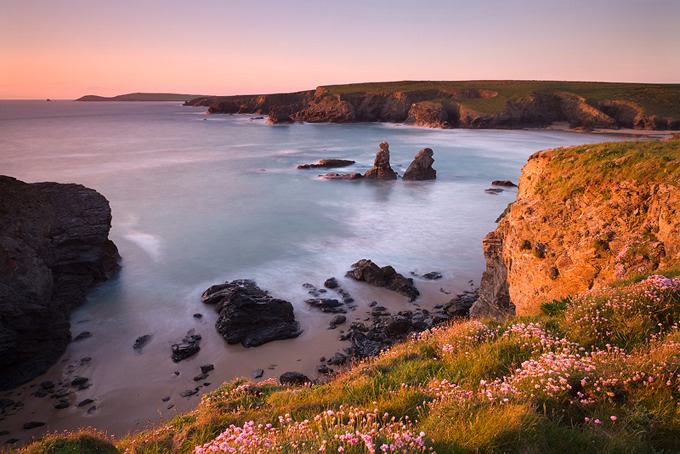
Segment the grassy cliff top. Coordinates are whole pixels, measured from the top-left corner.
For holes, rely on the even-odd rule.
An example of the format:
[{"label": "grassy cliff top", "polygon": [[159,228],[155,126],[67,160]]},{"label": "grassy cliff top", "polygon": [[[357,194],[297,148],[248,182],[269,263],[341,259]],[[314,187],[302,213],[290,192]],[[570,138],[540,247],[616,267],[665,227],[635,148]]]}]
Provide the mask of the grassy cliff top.
[{"label": "grassy cliff top", "polygon": [[620,181],[632,181],[638,184],[650,184],[661,183],[680,187],[680,139],[662,141],[637,141],[604,143],[561,148],[537,153],[549,153],[552,157],[549,170],[536,187],[536,192],[545,197],[562,200],[583,191],[589,187],[606,188]]},{"label": "grassy cliff top", "polygon": [[680,84],[660,84],[546,81],[401,81],[395,82],[360,83],[354,84],[323,86],[332,94],[404,92],[435,89],[445,91],[457,91],[469,89],[495,91],[498,95],[488,98],[463,99],[462,104],[479,112],[496,113],[503,111],[509,99],[525,97],[540,91],[573,93],[586,99],[589,104],[594,105],[603,100],[620,100],[638,105],[649,115],[658,115],[666,117],[680,118]]}]

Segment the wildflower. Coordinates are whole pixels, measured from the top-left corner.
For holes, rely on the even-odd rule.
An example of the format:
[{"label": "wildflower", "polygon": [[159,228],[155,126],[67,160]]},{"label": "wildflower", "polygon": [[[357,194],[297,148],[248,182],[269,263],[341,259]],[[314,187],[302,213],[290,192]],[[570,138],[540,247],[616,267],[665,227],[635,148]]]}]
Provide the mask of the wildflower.
[{"label": "wildflower", "polygon": [[611,416],[610,417],[611,421],[616,421],[617,419],[618,418],[614,415],[613,415]]}]

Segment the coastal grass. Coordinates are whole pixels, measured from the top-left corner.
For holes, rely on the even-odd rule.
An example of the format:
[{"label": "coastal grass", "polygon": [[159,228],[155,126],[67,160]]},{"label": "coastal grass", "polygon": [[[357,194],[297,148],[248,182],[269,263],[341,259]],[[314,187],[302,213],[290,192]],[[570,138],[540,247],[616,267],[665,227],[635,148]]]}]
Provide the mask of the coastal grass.
[{"label": "coastal grass", "polygon": [[475,97],[462,96],[460,100],[461,104],[473,110],[484,113],[498,113],[504,111],[509,99],[524,98],[538,92],[568,92],[584,98],[589,105],[597,106],[598,102],[606,100],[618,100],[628,102],[641,107],[646,114],[680,119],[680,84],[655,84],[559,81],[533,81],[489,80],[487,81],[408,81],[364,83],[324,86],[331,94],[410,92],[424,90],[437,90],[455,92],[463,92],[467,90],[484,90],[496,92],[495,96]]},{"label": "coastal grass", "polygon": [[[417,452],[460,453],[497,452],[630,453],[677,452],[680,440],[680,269],[665,272],[544,304],[544,314],[498,321],[488,320],[463,321],[422,333],[372,359],[361,361],[324,383],[300,387],[282,386],[271,380],[256,383],[243,379],[232,380],[204,397],[197,409],[158,426],[115,441],[117,450],[128,453],[283,452],[343,452],[350,453]],[[69,449],[91,443],[92,432],[83,431],[65,435],[51,435],[20,452],[106,452]],[[111,449],[111,438],[94,436],[104,449]]]},{"label": "coastal grass", "polygon": [[577,194],[582,194],[586,192],[595,193],[598,199],[606,201],[611,195],[611,188],[622,182],[629,182],[636,185],[664,184],[680,188],[680,140],[673,139],[662,141],[636,141],[604,143],[561,148],[553,151],[554,156],[550,161],[548,170],[536,185],[536,192],[548,203],[552,202],[560,204]]}]

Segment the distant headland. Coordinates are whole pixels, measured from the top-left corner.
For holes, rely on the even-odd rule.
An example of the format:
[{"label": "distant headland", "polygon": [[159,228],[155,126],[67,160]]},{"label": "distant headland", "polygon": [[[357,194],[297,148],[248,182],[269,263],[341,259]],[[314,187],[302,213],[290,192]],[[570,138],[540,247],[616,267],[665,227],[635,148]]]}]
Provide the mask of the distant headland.
[{"label": "distant headland", "polygon": [[204,95],[188,94],[164,93],[137,93],[132,93],[119,95],[111,97],[107,97],[95,95],[86,95],[75,100],[78,101],[138,101],[136,102],[145,101],[167,101],[186,102]]},{"label": "distant headland", "polygon": [[186,105],[208,107],[209,113],[268,115],[268,123],[315,122],[347,123],[364,122],[390,122],[437,128],[497,128],[510,129],[549,126],[558,123],[568,124],[572,128],[586,130],[601,129],[680,130],[680,84],[535,81],[402,81],[323,86],[311,90],[292,93],[225,96],[205,96],[187,101]]}]

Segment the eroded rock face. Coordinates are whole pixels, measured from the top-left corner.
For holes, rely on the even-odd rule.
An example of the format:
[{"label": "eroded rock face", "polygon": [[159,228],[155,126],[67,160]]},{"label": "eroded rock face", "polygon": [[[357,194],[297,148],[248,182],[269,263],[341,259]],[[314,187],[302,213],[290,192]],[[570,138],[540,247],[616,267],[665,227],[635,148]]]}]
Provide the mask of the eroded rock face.
[{"label": "eroded rock face", "polygon": [[[497,229],[486,236],[483,245],[487,266],[480,285],[479,298],[470,312],[474,316],[488,315],[499,316],[516,311],[518,315],[539,313],[541,303],[583,292],[636,273],[650,273],[680,263],[680,193],[677,183],[678,160],[660,158],[664,151],[646,151],[648,158],[640,158],[646,144],[630,142],[607,148],[606,144],[541,151],[532,155],[522,171],[517,199],[498,223]],[[658,169],[646,171],[642,177],[636,176],[637,169],[655,156],[659,159]],[[680,147],[680,141],[667,141],[665,147]]]},{"label": "eroded rock face", "polygon": [[364,173],[364,178],[368,179],[391,180],[397,179],[397,175],[390,166],[390,160],[389,145],[386,141],[379,144],[379,150],[375,158],[373,167]]},{"label": "eroded rock face", "polygon": [[265,291],[261,289],[252,280],[237,280],[212,286],[203,293],[202,298],[203,303],[214,305],[219,317],[216,323],[216,329],[229,344],[241,343],[244,347],[255,347],[271,341],[298,337],[301,333],[299,324],[295,319],[292,304],[287,301],[274,298]]},{"label": "eroded rock face", "polygon": [[352,269],[347,272],[346,276],[358,281],[362,281],[375,286],[384,287],[408,297],[413,302],[420,294],[413,283],[413,279],[407,278],[395,271],[393,267],[389,266],[380,267],[370,260],[366,259],[362,259],[352,265]]},{"label": "eroded rock face", "polygon": [[41,183],[27,184],[10,177],[0,176],[0,389],[9,389],[24,383],[46,371],[64,351],[71,338],[69,315],[71,310],[84,302],[87,291],[95,284],[112,276],[118,270],[120,257],[116,247],[107,237],[112,223],[109,202],[97,191],[75,184]]},{"label": "eroded rock face", "polygon": [[433,156],[433,152],[430,148],[426,148],[419,151],[414,158],[414,159],[405,172],[403,176],[403,180],[429,180],[436,179],[436,170],[431,166],[434,162]]}]

